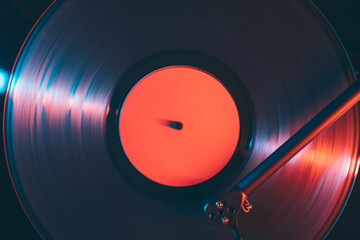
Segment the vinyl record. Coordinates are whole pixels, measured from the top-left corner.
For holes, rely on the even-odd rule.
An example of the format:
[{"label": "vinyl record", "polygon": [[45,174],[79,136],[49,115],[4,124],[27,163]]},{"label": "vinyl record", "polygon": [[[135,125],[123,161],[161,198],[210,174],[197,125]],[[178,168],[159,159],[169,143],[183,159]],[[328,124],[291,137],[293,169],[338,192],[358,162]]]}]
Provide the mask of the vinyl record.
[{"label": "vinyl record", "polygon": [[[331,27],[315,7],[308,1],[200,1],[169,1],[161,0],[111,1],[70,0],[54,3],[34,28],[22,49],[12,74],[6,97],[4,124],[7,159],[13,182],[20,200],[32,223],[45,239],[234,239],[231,229],[215,228],[207,223],[203,211],[204,204],[232,188],[240,180],[333,99],[355,79],[351,65],[341,44]],[[151,73],[171,66],[183,66],[195,68],[217,79],[230,94],[239,114],[238,138],[229,162],[209,178],[188,186],[169,186],[150,180],[148,176],[134,167],[119,132],[124,103],[139,82]],[[244,239],[319,239],[325,236],[338,217],[348,197],[358,169],[359,120],[357,110],[353,109],[318,137],[249,197],[254,209],[240,218],[240,229]]]}]

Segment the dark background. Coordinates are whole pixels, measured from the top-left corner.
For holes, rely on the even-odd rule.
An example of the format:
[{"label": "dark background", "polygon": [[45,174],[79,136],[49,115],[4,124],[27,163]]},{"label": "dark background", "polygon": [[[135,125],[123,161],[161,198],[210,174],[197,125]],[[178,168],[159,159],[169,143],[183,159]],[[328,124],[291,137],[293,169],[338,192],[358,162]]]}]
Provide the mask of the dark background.
[{"label": "dark background", "polygon": [[[19,50],[29,31],[46,8],[51,4],[52,0],[0,0],[0,68],[10,72]],[[3,138],[0,136],[0,205],[1,209],[0,216],[0,239],[11,240],[24,239],[28,240],[35,239],[41,239],[36,232],[28,220],[19,203],[11,184],[4,155],[3,142]],[[353,64],[356,71],[360,69],[360,0],[314,0],[314,2],[320,9],[332,24],[342,40]],[[340,239],[360,239],[360,181],[358,178],[347,205],[339,219],[327,238],[331,240]],[[0,115],[3,115],[4,93],[0,93]],[[1,118],[1,127],[2,125],[2,116]]]}]

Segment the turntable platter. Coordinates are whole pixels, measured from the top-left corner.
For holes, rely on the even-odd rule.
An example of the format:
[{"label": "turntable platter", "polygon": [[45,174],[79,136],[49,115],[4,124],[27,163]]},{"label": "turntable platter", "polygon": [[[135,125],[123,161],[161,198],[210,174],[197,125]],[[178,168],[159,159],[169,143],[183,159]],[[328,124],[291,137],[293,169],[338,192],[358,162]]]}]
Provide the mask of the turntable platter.
[{"label": "turntable platter", "polygon": [[[351,65],[339,40],[326,20],[309,1],[220,1],[117,1],[70,0],[54,3],[38,23],[24,45],[15,66],[7,93],[5,111],[5,139],[8,164],[17,193],[29,217],[42,236],[47,239],[234,239],[230,229],[214,228],[204,219],[202,206],[210,199],[228,190],[254,168],[303,125],[355,80]],[[131,174],[136,171],[125,157],[120,158],[126,165],[115,165],[113,149],[121,140],[109,136],[109,120],[119,127],[117,108],[132,88],[151,68],[179,64],[197,67],[216,75],[233,97],[240,115],[240,126],[248,130],[240,130],[239,141],[231,162],[234,169],[227,168],[212,180],[185,188],[163,187]],[[358,111],[354,109],[350,111],[317,138],[249,197],[254,208],[241,222],[241,230],[245,239],[318,239],[325,236],[341,212],[357,174],[359,127]],[[173,51],[181,51],[181,57],[176,57]],[[186,199],[189,193],[196,195],[193,199]],[[175,197],[166,199],[169,192]]]}]

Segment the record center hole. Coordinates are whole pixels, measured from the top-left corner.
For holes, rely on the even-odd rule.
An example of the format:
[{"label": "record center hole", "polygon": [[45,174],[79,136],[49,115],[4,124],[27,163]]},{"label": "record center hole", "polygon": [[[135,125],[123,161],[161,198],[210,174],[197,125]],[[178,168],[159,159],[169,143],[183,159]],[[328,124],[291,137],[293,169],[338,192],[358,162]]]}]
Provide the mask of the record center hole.
[{"label": "record center hole", "polygon": [[170,127],[177,130],[181,130],[183,128],[183,124],[181,122],[175,121],[170,121],[169,124]]},{"label": "record center hole", "polygon": [[142,175],[155,182],[168,186],[181,187],[199,184],[213,177],[225,167],[231,158],[238,144],[240,125],[238,110],[232,96],[218,79],[209,73],[191,66],[176,65],[158,69],[143,77],[129,92],[121,108],[119,122],[119,134],[123,149],[131,163]]}]

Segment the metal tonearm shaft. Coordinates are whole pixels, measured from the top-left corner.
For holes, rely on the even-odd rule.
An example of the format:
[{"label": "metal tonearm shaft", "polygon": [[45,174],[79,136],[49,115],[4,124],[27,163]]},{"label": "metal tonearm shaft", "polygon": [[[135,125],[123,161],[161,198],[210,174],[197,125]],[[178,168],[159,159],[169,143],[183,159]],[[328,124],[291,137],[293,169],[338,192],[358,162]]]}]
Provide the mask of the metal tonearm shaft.
[{"label": "metal tonearm shaft", "polygon": [[233,190],[226,194],[220,199],[206,205],[205,209],[205,213],[209,223],[215,226],[229,226],[233,228],[236,239],[240,239],[237,222],[240,211],[246,212],[252,207],[246,200],[246,196],[250,194],[283,166],[319,134],[342,116],[358,102],[360,101],[360,81],[355,81],[351,85],[301,128],[292,136],[238,183]]}]

